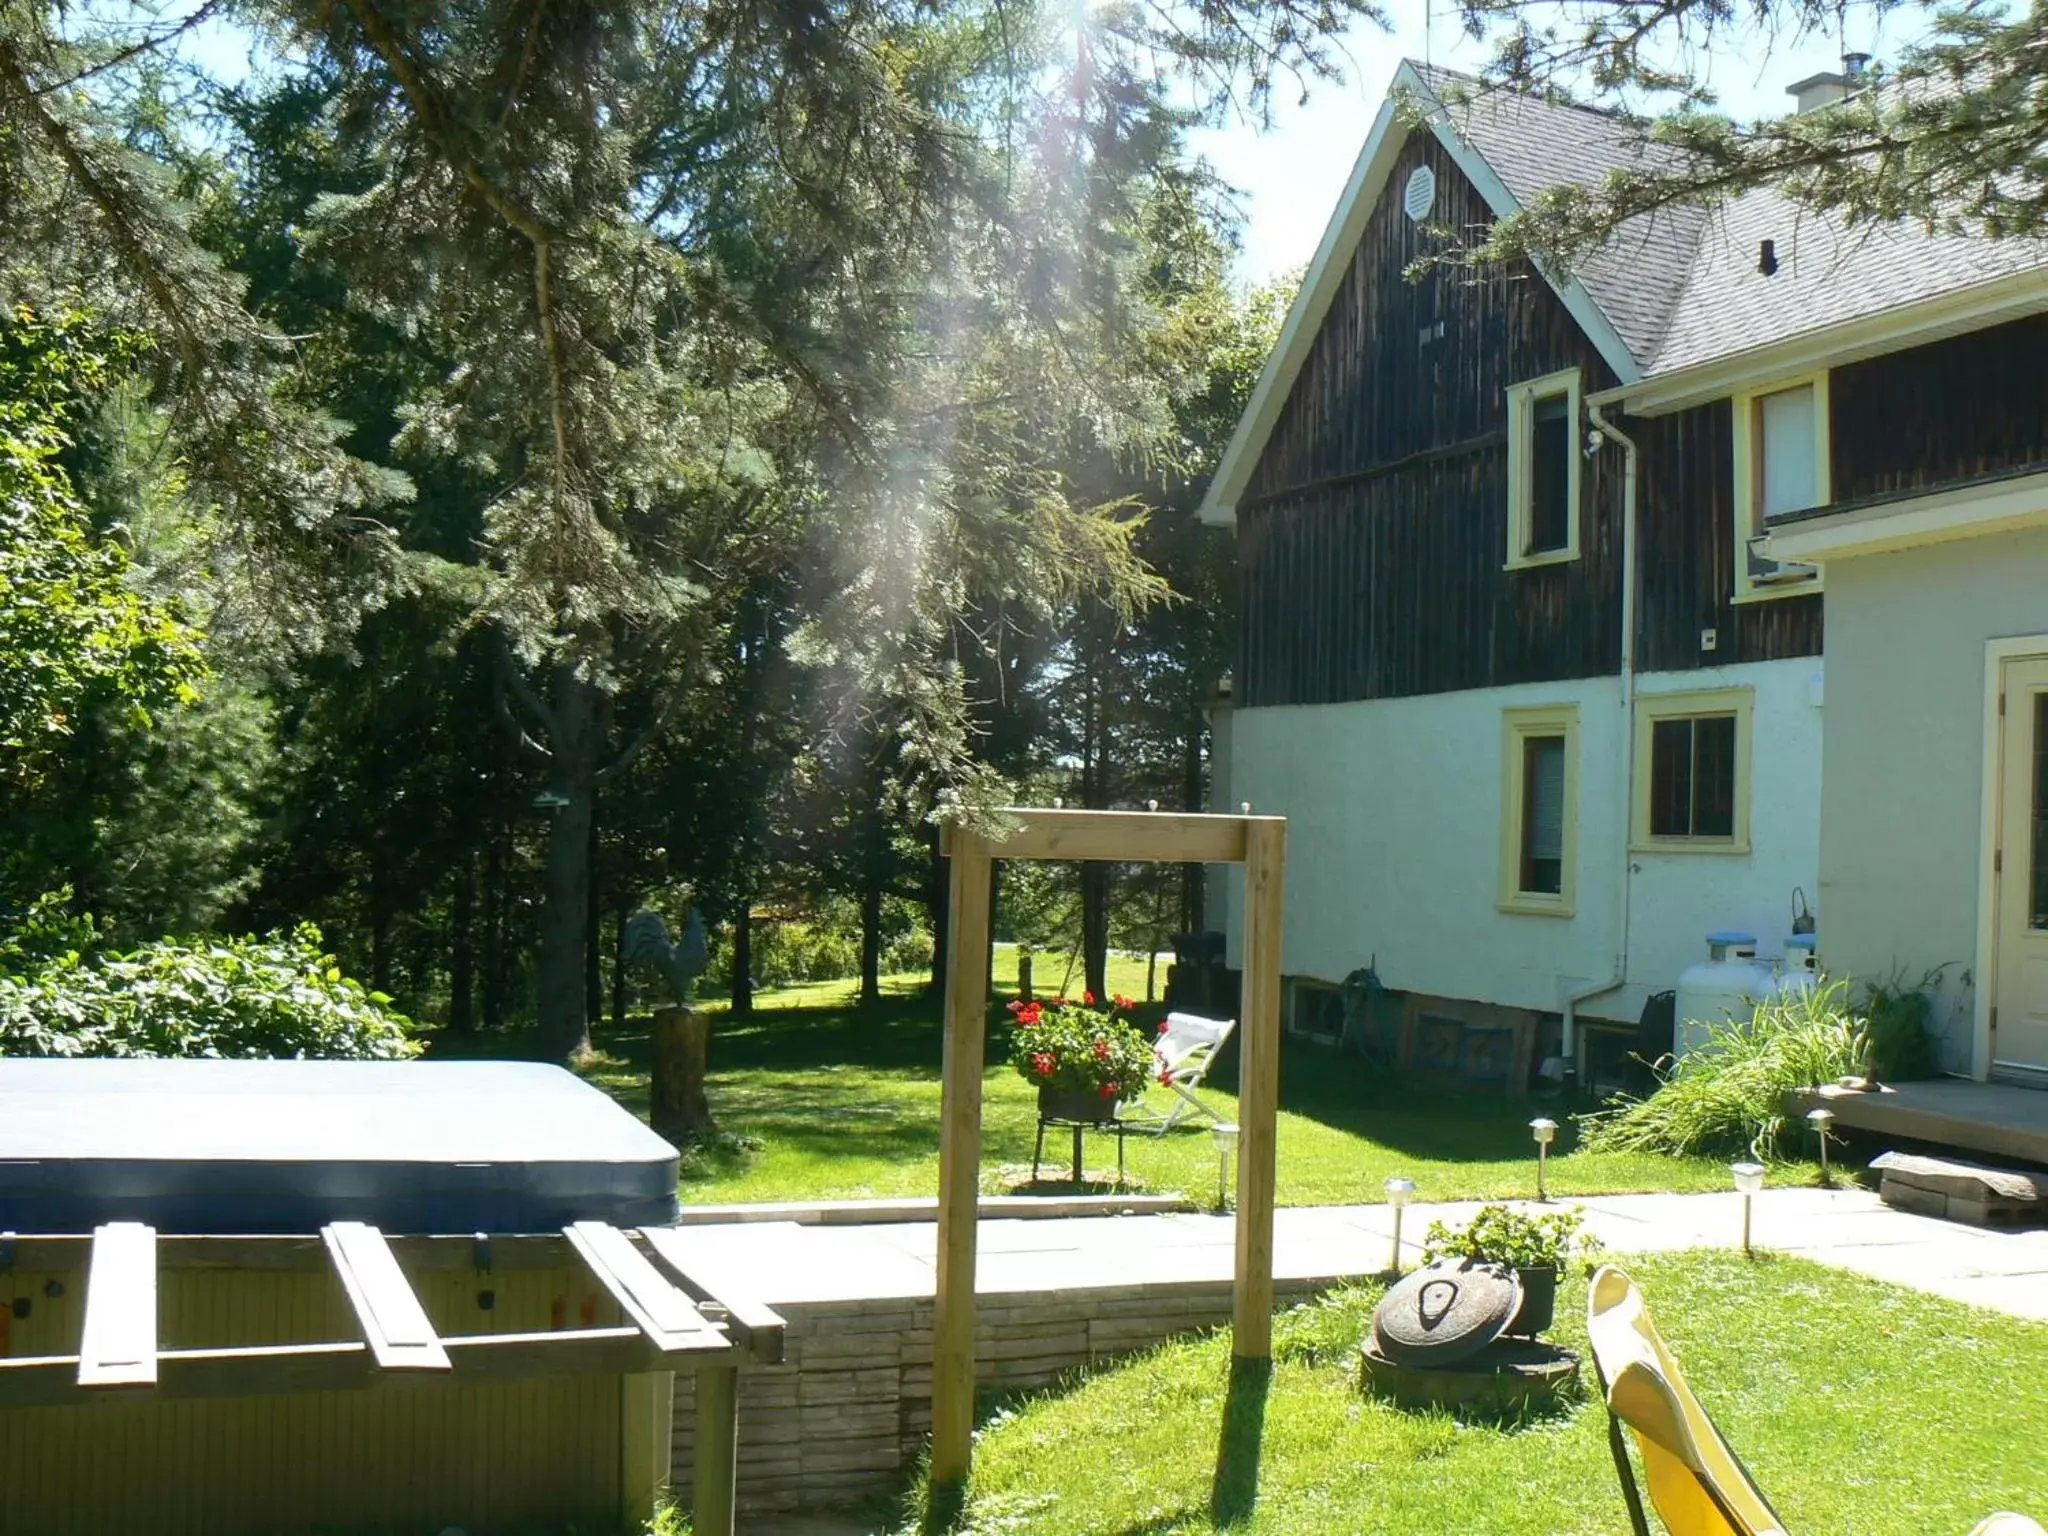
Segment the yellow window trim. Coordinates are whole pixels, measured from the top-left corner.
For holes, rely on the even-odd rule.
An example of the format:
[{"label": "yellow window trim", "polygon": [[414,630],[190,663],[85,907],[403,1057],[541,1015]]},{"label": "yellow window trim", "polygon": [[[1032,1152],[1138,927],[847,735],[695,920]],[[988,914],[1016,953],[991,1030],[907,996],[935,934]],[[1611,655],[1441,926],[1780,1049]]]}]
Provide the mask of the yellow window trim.
[{"label": "yellow window trim", "polygon": [[[1501,827],[1497,907],[1501,912],[1570,918],[1575,912],[1577,851],[1577,804],[1579,785],[1579,709],[1575,703],[1503,709]],[[1523,815],[1525,742],[1531,738],[1560,737],[1564,740],[1564,809],[1562,830],[1560,891],[1556,895],[1520,891]]]},{"label": "yellow window trim", "polygon": [[1730,531],[1733,545],[1734,602],[1741,603],[1761,602],[1822,591],[1820,574],[1806,580],[1756,585],[1750,581],[1747,553],[1748,539],[1763,531],[1758,514],[1760,464],[1755,444],[1758,402],[1762,397],[1807,385],[1814,389],[1814,453],[1816,506],[1824,506],[1832,502],[1829,371],[1824,370],[1781,379],[1736,393],[1733,397],[1733,517]]},{"label": "yellow window trim", "polygon": [[[1581,370],[1573,367],[1507,387],[1509,442],[1508,464],[1509,508],[1505,570],[1516,570],[1569,562],[1580,558],[1581,462],[1577,438],[1581,413]],[[1539,401],[1560,396],[1566,398],[1569,426],[1567,442],[1567,542],[1564,549],[1526,553],[1531,517],[1533,463],[1529,447],[1533,434],[1534,408]]]},{"label": "yellow window trim", "polygon": [[[1750,818],[1752,735],[1754,689],[1746,686],[1723,689],[1637,695],[1636,706],[1633,781],[1631,788],[1631,848],[1633,852],[1744,855],[1751,853]],[[1732,836],[1720,838],[1653,836],[1650,831],[1653,730],[1657,721],[1691,717],[1728,715],[1735,718],[1734,811]]]}]

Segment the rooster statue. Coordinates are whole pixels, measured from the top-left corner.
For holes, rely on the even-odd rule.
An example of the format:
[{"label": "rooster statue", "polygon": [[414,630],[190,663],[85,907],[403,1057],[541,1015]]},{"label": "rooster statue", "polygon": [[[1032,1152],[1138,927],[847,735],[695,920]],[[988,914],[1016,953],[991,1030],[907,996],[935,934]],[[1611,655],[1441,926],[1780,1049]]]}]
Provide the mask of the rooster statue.
[{"label": "rooster statue", "polygon": [[680,939],[672,942],[662,916],[644,907],[627,920],[622,938],[623,961],[630,967],[648,963],[660,972],[673,991],[675,1005],[687,1009],[693,1007],[696,980],[707,967],[709,958],[705,926],[696,906],[689,909]]}]

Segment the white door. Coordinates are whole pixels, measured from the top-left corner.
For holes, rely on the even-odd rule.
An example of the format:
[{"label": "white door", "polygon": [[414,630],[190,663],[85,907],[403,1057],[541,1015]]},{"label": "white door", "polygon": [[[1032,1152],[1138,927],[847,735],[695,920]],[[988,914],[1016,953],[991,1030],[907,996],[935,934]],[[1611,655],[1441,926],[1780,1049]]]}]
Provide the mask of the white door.
[{"label": "white door", "polygon": [[1998,881],[1996,991],[1993,1001],[1992,1070],[1996,1076],[2048,1086],[2048,658],[2025,658],[2004,663],[2002,685],[2001,798],[1995,868]]}]

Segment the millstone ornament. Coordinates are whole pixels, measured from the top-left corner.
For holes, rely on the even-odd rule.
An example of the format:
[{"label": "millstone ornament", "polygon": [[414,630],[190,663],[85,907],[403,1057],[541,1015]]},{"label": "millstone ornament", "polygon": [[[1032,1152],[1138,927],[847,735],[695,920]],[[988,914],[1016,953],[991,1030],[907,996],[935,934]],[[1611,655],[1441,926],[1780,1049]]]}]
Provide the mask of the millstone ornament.
[{"label": "millstone ornament", "polygon": [[1393,1285],[1374,1311],[1373,1331],[1374,1346],[1385,1359],[1402,1365],[1439,1366],[1471,1357],[1498,1339],[1517,1311],[1521,1300],[1521,1282],[1508,1266],[1447,1257],[1420,1269]]}]

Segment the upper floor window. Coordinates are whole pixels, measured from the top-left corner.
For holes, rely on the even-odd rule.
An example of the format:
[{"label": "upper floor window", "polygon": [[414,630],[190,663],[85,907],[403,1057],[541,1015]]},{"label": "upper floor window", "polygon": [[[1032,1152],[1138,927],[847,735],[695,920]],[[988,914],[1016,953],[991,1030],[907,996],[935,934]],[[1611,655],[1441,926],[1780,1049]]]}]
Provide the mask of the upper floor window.
[{"label": "upper floor window", "polygon": [[1827,504],[1831,500],[1828,377],[1825,372],[1738,395],[1734,401],[1735,509],[1735,591],[1738,598],[1766,596],[1790,590],[1810,590],[1818,572],[1811,565],[1774,561],[1761,551],[1769,519]]},{"label": "upper floor window", "polygon": [[1511,568],[1576,559],[1579,552],[1580,461],[1576,446],[1580,407],[1580,376],[1576,368],[1512,386],[1508,391],[1510,497],[1506,565]]}]

